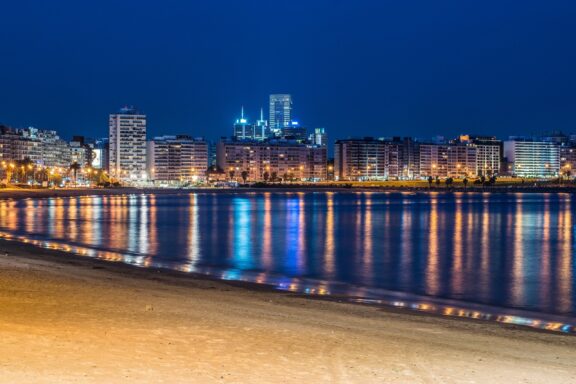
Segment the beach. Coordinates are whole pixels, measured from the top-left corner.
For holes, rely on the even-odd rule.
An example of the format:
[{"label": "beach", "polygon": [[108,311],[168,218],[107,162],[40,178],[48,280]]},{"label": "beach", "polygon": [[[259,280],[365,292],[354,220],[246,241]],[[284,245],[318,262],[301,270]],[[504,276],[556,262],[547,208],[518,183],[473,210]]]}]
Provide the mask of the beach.
[{"label": "beach", "polygon": [[148,383],[302,383],[576,383],[576,337],[481,321],[452,319],[399,310],[313,299],[249,284],[218,281],[171,271],[139,268],[61,253],[14,242],[0,241],[0,382],[69,383],[131,382]]}]

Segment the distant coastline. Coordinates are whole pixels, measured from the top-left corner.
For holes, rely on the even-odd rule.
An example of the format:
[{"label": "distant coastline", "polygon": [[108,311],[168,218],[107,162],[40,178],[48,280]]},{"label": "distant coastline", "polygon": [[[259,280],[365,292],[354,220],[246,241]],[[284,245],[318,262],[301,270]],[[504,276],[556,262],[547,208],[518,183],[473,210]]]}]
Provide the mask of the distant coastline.
[{"label": "distant coastline", "polygon": [[247,193],[274,192],[278,193],[287,192],[346,192],[350,193],[363,192],[402,192],[425,193],[576,193],[576,185],[542,185],[536,186],[527,183],[525,186],[521,184],[484,187],[480,186],[470,186],[466,188],[460,186],[448,188],[444,186],[437,186],[427,187],[419,186],[351,185],[335,184],[313,185],[291,184],[256,186],[251,186],[231,188],[139,188],[128,187],[108,188],[68,188],[64,189],[8,188],[0,189],[0,199],[52,198],[57,197],[106,196],[137,194],[179,195],[194,193]]}]

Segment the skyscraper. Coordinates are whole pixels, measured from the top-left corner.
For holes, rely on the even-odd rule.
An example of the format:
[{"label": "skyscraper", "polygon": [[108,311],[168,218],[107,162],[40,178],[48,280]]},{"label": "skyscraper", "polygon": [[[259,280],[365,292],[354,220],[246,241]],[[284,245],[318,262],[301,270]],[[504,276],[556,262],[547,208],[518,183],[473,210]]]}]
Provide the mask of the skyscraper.
[{"label": "skyscraper", "polygon": [[273,134],[281,134],[282,128],[290,126],[291,120],[291,116],[292,102],[291,95],[287,94],[271,94],[270,97],[270,108],[269,125],[270,129]]},{"label": "skyscraper", "polygon": [[250,123],[248,119],[244,116],[244,108],[242,108],[241,117],[235,121],[234,127],[233,136],[236,140],[258,140],[256,141],[266,140],[268,137],[268,131],[267,122],[264,118],[263,114],[263,110],[261,110],[260,115],[260,119],[254,124]]},{"label": "skyscraper", "polygon": [[327,144],[327,136],[325,130],[325,128],[315,128],[314,133],[310,135],[309,139],[312,144],[317,145],[326,146]]},{"label": "skyscraper", "polygon": [[133,107],[123,107],[117,114],[111,114],[109,118],[109,169],[111,176],[124,180],[141,181],[146,180],[146,115],[140,113]]},{"label": "skyscraper", "polygon": [[241,117],[235,121],[234,128],[233,137],[239,140],[253,139],[254,135],[254,126],[250,124],[248,120],[244,114],[244,109],[242,106],[241,113]]}]

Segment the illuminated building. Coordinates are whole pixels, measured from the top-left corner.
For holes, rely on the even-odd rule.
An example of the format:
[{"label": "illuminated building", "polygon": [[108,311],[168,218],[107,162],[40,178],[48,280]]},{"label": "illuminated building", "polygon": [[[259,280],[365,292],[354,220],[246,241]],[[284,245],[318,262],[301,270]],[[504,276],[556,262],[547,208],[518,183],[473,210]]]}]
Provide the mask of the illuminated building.
[{"label": "illuminated building", "polygon": [[328,145],[327,140],[327,136],[325,130],[325,128],[315,128],[314,133],[310,134],[309,139],[310,143],[314,145],[326,146]]},{"label": "illuminated building", "polygon": [[576,145],[571,144],[567,144],[559,147],[560,155],[560,170],[561,176],[568,178],[574,177],[576,174]]},{"label": "illuminated building", "polygon": [[479,176],[490,176],[494,174],[499,174],[502,160],[502,142],[493,136],[481,136],[461,135],[456,142],[476,147],[476,157],[477,169],[476,171]]},{"label": "illuminated building", "polygon": [[358,181],[367,180],[380,180],[397,179],[402,176],[402,167],[400,163],[401,154],[400,143],[388,140],[365,137],[367,138],[337,140],[335,144],[334,174],[336,180]]},{"label": "illuminated building", "polygon": [[144,181],[146,178],[146,115],[140,113],[133,107],[124,107],[116,114],[111,114],[109,118],[109,162],[110,174],[117,179],[135,181]]},{"label": "illuminated building", "polygon": [[2,126],[0,129],[0,161],[19,161],[27,158],[37,165],[49,167],[69,167],[71,160],[71,155],[70,148],[67,142],[61,140],[56,131],[48,130],[43,130],[31,127],[22,129],[18,129]]},{"label": "illuminated building", "polygon": [[512,174],[521,177],[540,177],[544,178],[551,177],[558,177],[560,170],[560,147],[556,143],[523,138],[512,138],[504,143],[504,155],[512,167]]},{"label": "illuminated building", "polygon": [[305,127],[301,127],[299,123],[294,121],[289,124],[291,125],[281,128],[281,137],[287,140],[295,140],[301,143],[305,142],[307,139],[307,131]]},{"label": "illuminated building", "polygon": [[208,166],[208,143],[201,139],[194,139],[186,135],[179,135],[177,136],[163,136],[154,138],[154,140],[148,142],[148,171],[150,179],[155,182],[181,183],[186,182],[196,182],[205,180]]},{"label": "illuminated building", "polygon": [[448,145],[444,144],[438,144],[424,143],[419,145],[419,173],[420,177],[448,177]]},{"label": "illuminated building", "polygon": [[239,140],[264,140],[268,138],[268,130],[267,123],[263,116],[263,109],[260,113],[260,118],[256,124],[251,124],[244,114],[244,109],[242,106],[241,117],[235,121],[233,135],[234,139]]},{"label": "illuminated building", "polygon": [[269,98],[269,126],[272,133],[277,136],[280,136],[282,132],[282,128],[290,126],[291,121],[292,99],[290,94],[272,94]]},{"label": "illuminated building", "polygon": [[326,147],[301,144],[297,142],[284,140],[277,140],[265,142],[237,142],[222,140],[217,147],[217,161],[218,167],[226,172],[231,180],[241,180],[244,171],[248,181],[277,181],[281,180],[300,181],[318,181],[326,179]]},{"label": "illuminated building", "polygon": [[92,162],[92,167],[98,169],[102,169],[107,171],[109,168],[109,147],[108,142],[109,144],[108,138],[102,138],[96,140],[94,146]]}]

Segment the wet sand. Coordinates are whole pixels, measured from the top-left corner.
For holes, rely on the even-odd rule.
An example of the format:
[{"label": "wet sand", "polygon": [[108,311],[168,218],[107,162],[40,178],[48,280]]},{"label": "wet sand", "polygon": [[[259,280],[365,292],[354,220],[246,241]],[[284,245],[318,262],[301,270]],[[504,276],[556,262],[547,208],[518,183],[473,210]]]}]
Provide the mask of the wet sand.
[{"label": "wet sand", "polygon": [[375,383],[576,383],[576,337],[530,330],[525,328],[471,320],[459,320],[404,311],[312,299],[252,285],[222,282],[175,272],[144,269],[80,257],[11,242],[0,242],[0,382],[77,383]]}]

